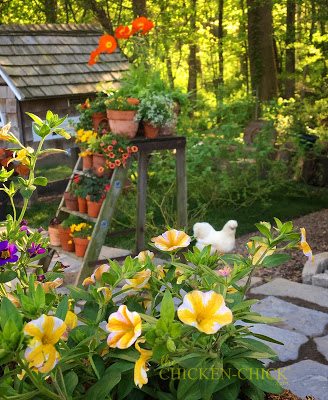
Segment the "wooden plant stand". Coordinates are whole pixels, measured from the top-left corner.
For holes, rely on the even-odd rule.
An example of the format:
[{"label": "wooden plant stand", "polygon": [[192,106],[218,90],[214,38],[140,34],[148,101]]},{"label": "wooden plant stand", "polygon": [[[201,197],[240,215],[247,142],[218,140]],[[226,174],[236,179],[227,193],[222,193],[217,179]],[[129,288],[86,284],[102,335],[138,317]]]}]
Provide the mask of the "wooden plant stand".
[{"label": "wooden plant stand", "polygon": [[[154,139],[137,138],[131,141],[131,145],[137,145],[139,150],[137,154],[138,158],[137,206],[136,249],[136,253],[145,249],[145,237],[147,182],[148,166],[151,155],[153,151],[176,150],[176,166],[177,200],[177,228],[187,228],[187,190],[186,167],[185,151],[186,145],[186,137],[161,137]],[[80,285],[86,277],[90,275],[90,268],[96,264],[105,240],[113,218],[118,201],[127,178],[132,159],[129,158],[126,167],[116,168],[111,179],[111,186],[102,205],[98,218],[92,218],[85,214],[69,210],[64,207],[64,196],[62,198],[56,214],[59,218],[66,214],[72,214],[80,217],[95,224],[87,250],[84,257],[80,258],[82,265],[75,283]],[[83,174],[81,167],[82,161],[79,157],[71,176],[66,191],[69,190],[75,174]],[[53,248],[44,262],[45,267],[49,265],[55,251],[64,252],[61,248]],[[66,253],[73,257],[75,253]]]}]

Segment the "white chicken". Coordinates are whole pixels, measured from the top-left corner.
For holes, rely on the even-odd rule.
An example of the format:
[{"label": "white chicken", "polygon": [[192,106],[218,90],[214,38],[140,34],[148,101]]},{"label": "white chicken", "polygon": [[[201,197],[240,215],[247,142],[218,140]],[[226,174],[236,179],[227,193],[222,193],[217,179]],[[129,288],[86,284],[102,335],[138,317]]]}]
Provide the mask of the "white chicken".
[{"label": "white chicken", "polygon": [[233,220],[229,220],[224,226],[221,231],[217,231],[208,223],[204,222],[196,223],[193,227],[194,236],[197,240],[196,247],[201,250],[206,246],[211,245],[211,256],[215,253],[231,253],[235,246],[235,239],[236,229],[238,225],[237,221]]}]

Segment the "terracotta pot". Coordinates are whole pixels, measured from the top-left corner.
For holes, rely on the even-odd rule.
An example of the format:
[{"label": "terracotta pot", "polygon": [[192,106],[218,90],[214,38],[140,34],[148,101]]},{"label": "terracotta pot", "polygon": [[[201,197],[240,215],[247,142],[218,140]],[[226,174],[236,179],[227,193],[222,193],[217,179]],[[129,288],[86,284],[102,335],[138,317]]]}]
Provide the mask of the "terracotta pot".
[{"label": "terracotta pot", "polygon": [[80,213],[87,213],[87,202],[85,198],[79,197],[77,198],[78,202],[78,208]]},{"label": "terracotta pot", "polygon": [[92,168],[93,164],[93,159],[92,155],[89,155],[82,158],[83,171],[84,170],[88,170]]},{"label": "terracotta pot", "polygon": [[69,192],[65,192],[64,195],[64,197],[66,208],[72,211],[78,211],[78,204],[77,197],[76,197],[72,194]]},{"label": "terracotta pot", "polygon": [[106,164],[105,161],[105,156],[101,154],[100,154],[97,153],[93,154],[93,170],[95,174],[99,177],[103,176],[105,172],[105,168]]},{"label": "terracotta pot", "polygon": [[103,199],[97,202],[94,202],[88,199],[87,202],[88,215],[91,217],[96,218],[98,217],[103,201]]},{"label": "terracotta pot", "polygon": [[57,247],[61,245],[61,243],[59,233],[59,226],[49,226],[48,228],[49,238],[50,244],[53,246],[57,246]]},{"label": "terracotta pot", "polygon": [[133,97],[129,97],[128,99],[127,97],[127,102],[131,105],[139,105],[140,101],[139,99]]},{"label": "terracotta pot", "polygon": [[133,110],[124,111],[116,110],[107,110],[107,116],[109,121],[109,125],[112,133],[125,137],[130,138],[134,138],[138,130],[139,123],[135,121],[135,118],[137,111]]},{"label": "terracotta pot", "polygon": [[80,257],[84,257],[86,251],[89,243],[89,240],[86,238],[80,238],[74,237],[76,238],[73,238],[75,246],[75,252],[76,256]]},{"label": "terracotta pot", "polygon": [[107,116],[105,112],[97,112],[93,114],[92,115],[92,119],[93,127],[94,131],[98,132],[98,131],[108,127],[108,121]]},{"label": "terracotta pot", "polygon": [[154,126],[154,125],[147,121],[145,121],[143,122],[144,130],[144,136],[147,138],[152,139],[158,137],[159,131],[160,128],[158,126]]},{"label": "terracotta pot", "polygon": [[64,250],[70,252],[74,252],[75,248],[74,244],[73,239],[71,236],[70,228],[63,228],[60,224],[59,228],[60,242],[63,249]]}]

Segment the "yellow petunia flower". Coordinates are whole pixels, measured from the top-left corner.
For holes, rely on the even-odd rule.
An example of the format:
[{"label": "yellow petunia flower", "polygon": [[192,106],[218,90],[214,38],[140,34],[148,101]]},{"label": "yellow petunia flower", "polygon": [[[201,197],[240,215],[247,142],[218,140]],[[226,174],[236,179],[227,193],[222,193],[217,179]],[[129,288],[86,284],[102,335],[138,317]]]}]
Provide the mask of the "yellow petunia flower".
[{"label": "yellow petunia flower", "polygon": [[98,267],[90,277],[85,278],[82,284],[84,286],[88,286],[97,282],[100,282],[103,274],[104,273],[109,271],[110,267],[108,264],[102,264],[102,265]]},{"label": "yellow petunia flower", "polygon": [[301,234],[301,238],[300,247],[303,252],[304,255],[310,260],[314,261],[314,258],[311,247],[310,246],[307,242],[306,239],[306,232],[305,228],[300,228]]},{"label": "yellow petunia flower", "polygon": [[15,296],[10,293],[7,293],[6,296],[16,308],[20,307],[21,304],[20,303],[19,299]]},{"label": "yellow petunia flower", "polygon": [[142,324],[140,315],[136,312],[130,312],[126,306],[127,305],[121,305],[117,312],[111,314],[108,319],[108,323],[106,327],[110,333],[107,339],[108,346],[114,348],[125,349],[131,346],[137,339],[141,334],[141,328]]},{"label": "yellow petunia flower", "polygon": [[140,348],[139,343],[144,343],[145,341],[144,339],[140,339],[135,343],[135,347],[138,351],[140,354],[140,358],[136,361],[134,369],[134,382],[137,387],[142,388],[143,385],[148,383],[147,371],[149,370],[148,366],[147,365],[148,362],[151,358],[153,354],[152,350],[148,350]]},{"label": "yellow petunia flower", "polygon": [[40,282],[36,281],[34,282],[35,288],[37,285],[41,285],[42,286],[45,293],[48,293],[53,290],[57,288],[63,284],[63,279],[61,278],[57,278],[53,281],[45,282]]},{"label": "yellow petunia flower", "polygon": [[179,248],[183,248],[189,246],[191,239],[185,232],[176,230],[177,229],[172,229],[168,231],[167,231],[161,235],[153,238],[151,240],[158,249],[165,251],[172,251]]},{"label": "yellow petunia flower", "polygon": [[112,292],[109,288],[105,287],[101,287],[97,289],[98,294],[100,292],[102,295],[104,299],[105,304],[107,304],[110,300],[112,296]]},{"label": "yellow petunia flower", "polygon": [[32,337],[33,338],[25,352],[25,358],[29,363],[29,367],[43,373],[47,373],[52,370],[60,358],[59,354],[54,346],[59,340],[66,330],[66,325],[64,321],[56,317],[43,314],[37,319],[31,321],[24,326],[24,334]]},{"label": "yellow petunia flower", "polygon": [[231,323],[233,319],[231,310],[226,305],[223,296],[213,291],[203,292],[195,290],[185,295],[183,303],[178,309],[178,318],[185,324],[196,327],[198,330],[207,334],[214,334],[223,326]]},{"label": "yellow petunia flower", "polygon": [[136,273],[133,278],[127,279],[125,280],[127,284],[123,286],[122,290],[127,289],[135,289],[133,290],[142,289],[148,287],[148,282],[151,276],[151,269],[147,269]]},{"label": "yellow petunia flower", "polygon": [[145,250],[140,252],[139,253],[135,258],[139,260],[141,264],[142,263],[146,263],[148,257],[151,260],[155,259],[154,258],[154,253],[148,250]]},{"label": "yellow petunia flower", "polygon": [[71,311],[67,311],[66,318],[65,316],[65,321],[64,321],[67,327],[67,331],[71,331],[72,330],[76,327],[77,327],[78,322],[78,318],[76,314],[75,313]]},{"label": "yellow petunia flower", "polygon": [[254,265],[261,264],[266,257],[271,255],[275,252],[276,247],[270,250],[268,250],[269,246],[265,243],[253,241],[254,242],[251,241],[247,243],[247,248],[248,246],[249,250],[253,250],[253,247],[255,247],[255,252],[252,257],[252,265]]},{"label": "yellow petunia flower", "polygon": [[7,124],[1,128],[0,129],[0,140],[7,141],[11,142],[16,143],[18,142],[16,138],[10,132],[11,124],[9,123]]}]

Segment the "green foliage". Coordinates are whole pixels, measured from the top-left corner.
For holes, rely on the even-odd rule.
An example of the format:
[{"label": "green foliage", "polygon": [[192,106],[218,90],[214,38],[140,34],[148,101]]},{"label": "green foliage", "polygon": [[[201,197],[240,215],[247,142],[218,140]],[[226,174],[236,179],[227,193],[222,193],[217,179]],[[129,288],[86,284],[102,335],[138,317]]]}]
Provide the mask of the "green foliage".
[{"label": "green foliage", "polygon": [[163,126],[170,123],[173,119],[174,114],[173,111],[173,102],[170,97],[160,93],[158,94],[155,92],[149,92],[140,98],[140,102],[136,118],[139,120],[143,120],[151,123],[155,126]]}]

